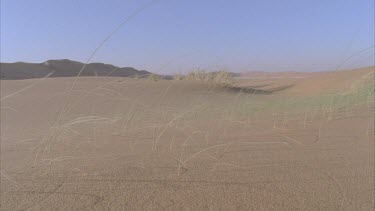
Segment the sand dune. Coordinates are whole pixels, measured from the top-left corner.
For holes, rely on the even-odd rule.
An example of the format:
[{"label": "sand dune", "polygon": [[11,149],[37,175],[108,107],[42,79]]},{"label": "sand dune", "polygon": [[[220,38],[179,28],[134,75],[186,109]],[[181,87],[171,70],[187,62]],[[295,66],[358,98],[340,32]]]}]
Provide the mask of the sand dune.
[{"label": "sand dune", "polygon": [[[278,92],[248,94],[211,86],[202,82],[166,80],[152,81],[147,79],[104,77],[80,77],[70,97],[67,92],[73,82],[73,78],[56,78],[1,81],[1,96],[8,96],[20,89],[35,84],[31,88],[1,101],[1,210],[8,210],[333,210],[374,210],[374,104],[372,91],[344,96],[341,88],[357,82],[368,70],[324,73],[312,77],[296,80],[292,78],[276,81],[265,78],[278,86],[292,81],[294,86]],[[50,63],[35,65],[42,75],[53,67],[57,71],[60,66]],[[323,87],[337,94],[327,100],[320,91]],[[68,68],[77,70],[80,65],[72,62]],[[248,84],[262,84],[261,80],[249,80]],[[61,112],[68,97],[70,99],[61,117]],[[259,89],[268,90],[272,85],[263,87],[259,85]]]},{"label": "sand dune", "polygon": [[361,83],[361,80],[372,82],[374,77],[375,67],[367,67],[356,69],[348,70],[317,72],[267,72],[263,73],[261,72],[245,73],[238,77],[238,85],[241,87],[249,87],[272,91],[284,87],[289,87],[283,92],[291,95],[299,95],[303,96],[310,95],[317,95],[351,91],[355,85],[355,83]]}]

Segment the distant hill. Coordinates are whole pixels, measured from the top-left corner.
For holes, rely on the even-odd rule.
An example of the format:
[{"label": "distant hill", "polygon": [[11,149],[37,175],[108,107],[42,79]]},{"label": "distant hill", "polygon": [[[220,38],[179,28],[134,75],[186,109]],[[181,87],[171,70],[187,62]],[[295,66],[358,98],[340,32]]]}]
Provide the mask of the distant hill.
[{"label": "distant hill", "polygon": [[[66,59],[61,60],[49,60],[45,62],[41,63],[27,63],[23,62],[9,63],[0,63],[1,67],[0,72],[1,79],[5,80],[16,79],[20,79],[41,78],[51,73],[50,77],[73,77],[77,76],[77,75],[84,65],[83,63]],[[81,74],[81,76],[101,76],[124,77],[137,76],[141,77],[145,77],[153,73],[143,70],[138,70],[131,67],[117,67],[113,65],[101,63],[89,63],[85,68]]]}]

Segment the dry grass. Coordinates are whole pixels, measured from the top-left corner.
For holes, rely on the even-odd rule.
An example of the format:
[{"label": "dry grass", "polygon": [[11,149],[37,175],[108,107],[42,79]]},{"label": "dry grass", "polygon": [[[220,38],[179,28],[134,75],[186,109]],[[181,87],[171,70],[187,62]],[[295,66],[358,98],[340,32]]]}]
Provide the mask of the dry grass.
[{"label": "dry grass", "polygon": [[189,72],[186,76],[182,77],[179,75],[174,78],[178,78],[178,81],[182,79],[187,80],[202,81],[209,84],[209,85],[214,86],[231,87],[234,85],[234,81],[232,75],[228,72],[224,70],[219,70],[221,71],[212,72],[208,72],[208,73],[201,71],[193,71]]},{"label": "dry grass", "polygon": [[[5,209],[26,210],[64,209],[77,210],[85,209],[142,210],[152,209],[165,210],[221,210],[320,209],[373,209],[373,160],[369,159],[373,154],[373,140],[374,100],[373,72],[354,82],[350,92],[294,98],[288,94],[273,95],[272,91],[263,91],[271,96],[244,93],[235,86],[235,81],[230,73],[224,70],[214,72],[192,71],[184,76],[177,73],[172,81],[164,80],[158,75],[151,74],[147,78],[107,79],[88,79],[79,77],[86,65],[101,47],[125,24],[155,1],[151,1],[125,19],[97,46],[75,78],[46,79],[48,75],[25,86],[23,82],[7,81],[5,88],[22,85],[17,91],[0,91],[6,95],[1,98],[1,190],[1,207]],[[211,87],[233,88],[234,92]],[[56,93],[63,93],[62,97]]]},{"label": "dry grass", "polygon": [[[336,145],[345,144],[354,146],[359,150],[363,150],[362,145],[349,138],[353,135],[365,134],[367,140],[373,138],[371,117],[366,117],[364,126],[350,131],[339,127],[349,127],[353,121],[363,121],[358,116],[367,114],[363,107],[367,103],[366,98],[361,97],[366,91],[359,91],[344,97],[341,92],[333,97],[287,97],[280,94],[270,96],[228,92],[223,89],[211,89],[210,86],[222,86],[227,83],[227,73],[222,72],[213,74],[188,74],[192,78],[181,80],[160,80],[156,83],[147,79],[136,78],[100,80],[90,83],[90,79],[82,78],[71,96],[71,103],[61,124],[48,126],[44,123],[61,105],[59,101],[47,103],[43,100],[34,105],[27,101],[28,93],[5,99],[3,107],[18,110],[1,109],[4,113],[25,122],[22,126],[16,125],[10,121],[7,126],[16,128],[20,131],[42,131],[33,135],[23,132],[19,133],[19,142],[17,149],[30,147],[33,151],[21,151],[16,160],[24,171],[21,175],[32,172],[36,178],[44,178],[47,173],[49,181],[56,181],[64,175],[71,175],[77,186],[83,186],[86,193],[91,192],[85,182],[90,181],[90,185],[106,192],[106,196],[101,196],[109,201],[125,194],[134,193],[134,189],[153,196],[160,191],[184,181],[188,184],[199,187],[203,184],[215,184],[220,187],[226,187],[216,181],[223,181],[228,184],[240,183],[247,187],[247,181],[256,182],[265,178],[271,181],[278,181],[279,177],[294,178],[302,172],[314,178],[319,177],[319,182],[312,180],[316,186],[326,181],[328,187],[333,187],[332,181],[346,188],[335,176],[325,179],[301,167],[305,165],[313,166],[317,163],[327,169],[327,163],[342,162],[338,160],[325,160],[325,156],[342,155],[341,148],[333,149]],[[5,183],[9,181],[5,190],[10,190],[8,186],[23,183],[19,176],[15,176],[10,154],[15,149],[9,142],[5,142],[2,176]],[[29,90],[30,96],[44,96],[40,99],[60,98],[49,92],[42,94],[46,87],[59,86],[64,90],[67,79],[48,79]],[[117,182],[119,187],[128,187],[114,195],[98,182],[91,178],[101,178],[108,184],[116,184],[111,179],[133,182]],[[156,186],[154,195],[146,188],[137,185],[145,183],[145,180]],[[323,188],[319,192],[322,196],[333,197],[338,193]],[[216,194],[224,198],[213,186],[209,185],[207,189],[209,198]],[[289,187],[294,191],[306,191],[310,183],[300,183],[306,186]],[[254,205],[251,197],[240,202],[250,209]],[[33,117],[26,121],[22,116],[25,111],[33,112]],[[330,147],[329,155],[324,151],[314,150],[320,147]],[[15,132],[6,132],[6,138],[18,137]],[[181,193],[191,196],[186,187],[177,190]],[[225,202],[232,206],[239,203],[228,198]],[[160,203],[167,202],[167,196],[160,195]],[[134,208],[139,205],[131,202],[127,208]],[[156,185],[158,180],[162,180],[165,186]],[[180,198],[172,198],[185,206]],[[38,103],[49,106],[39,109]],[[61,184],[65,189],[70,180]],[[116,208],[117,202],[107,202]],[[267,192],[266,198],[271,197],[273,193]],[[5,194],[8,200],[15,196]],[[195,183],[190,181],[205,181],[205,183]],[[19,207],[29,207],[22,202]],[[320,204],[325,197],[317,199]],[[44,188],[38,181],[32,181],[37,184]],[[195,83],[196,79],[205,83]],[[344,124],[336,126],[342,120]],[[94,190],[92,194],[101,194]],[[145,204],[152,206],[149,200]],[[331,175],[323,170],[324,175]],[[51,198],[60,197],[52,194]],[[364,159],[365,153],[359,157]],[[222,193],[229,194],[225,189]],[[24,102],[24,107],[18,106]],[[344,153],[353,153],[349,150]]]},{"label": "dry grass", "polygon": [[150,76],[149,74],[147,78],[152,81],[158,81],[162,79],[162,77],[158,75],[154,74],[150,74]]}]

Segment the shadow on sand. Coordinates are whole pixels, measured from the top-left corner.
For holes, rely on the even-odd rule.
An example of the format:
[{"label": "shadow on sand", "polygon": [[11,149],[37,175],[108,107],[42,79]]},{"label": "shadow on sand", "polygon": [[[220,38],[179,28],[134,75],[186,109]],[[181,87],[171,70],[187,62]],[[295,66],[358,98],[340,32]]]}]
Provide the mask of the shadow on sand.
[{"label": "shadow on sand", "polygon": [[222,88],[226,91],[238,93],[254,94],[265,95],[271,94],[282,91],[294,86],[293,84],[289,85],[285,85],[272,88],[268,89],[260,89],[255,86],[253,87],[254,86],[243,87],[233,86]]}]

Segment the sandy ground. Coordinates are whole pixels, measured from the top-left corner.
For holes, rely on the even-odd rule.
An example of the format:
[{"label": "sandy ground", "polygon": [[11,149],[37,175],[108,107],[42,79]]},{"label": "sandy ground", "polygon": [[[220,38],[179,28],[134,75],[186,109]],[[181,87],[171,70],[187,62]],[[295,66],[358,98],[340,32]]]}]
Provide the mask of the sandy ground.
[{"label": "sandy ground", "polygon": [[375,71],[375,66],[367,67],[351,70],[342,70],[322,72],[274,72],[260,73],[262,72],[249,73],[242,78],[239,78],[238,83],[241,86],[245,87],[249,86],[257,88],[272,90],[277,90],[281,88],[288,87],[284,90],[291,96],[297,96],[318,95],[349,91],[355,82],[364,79],[362,78],[372,74],[372,78]]},{"label": "sandy ground", "polygon": [[54,78],[40,81],[36,79],[13,81],[1,81],[1,97],[6,96],[33,83],[39,82],[30,89],[1,101],[1,210],[188,210],[374,210],[374,106],[362,105],[354,106],[349,109],[338,110],[328,119],[318,112],[285,110],[260,111],[250,109],[254,104],[271,102],[275,98],[287,98],[288,92],[282,91],[267,95],[255,94],[241,94],[189,81],[150,81],[146,79],[96,78],[80,78],[65,107],[65,112],[61,115],[68,91],[73,82],[74,78]]}]

